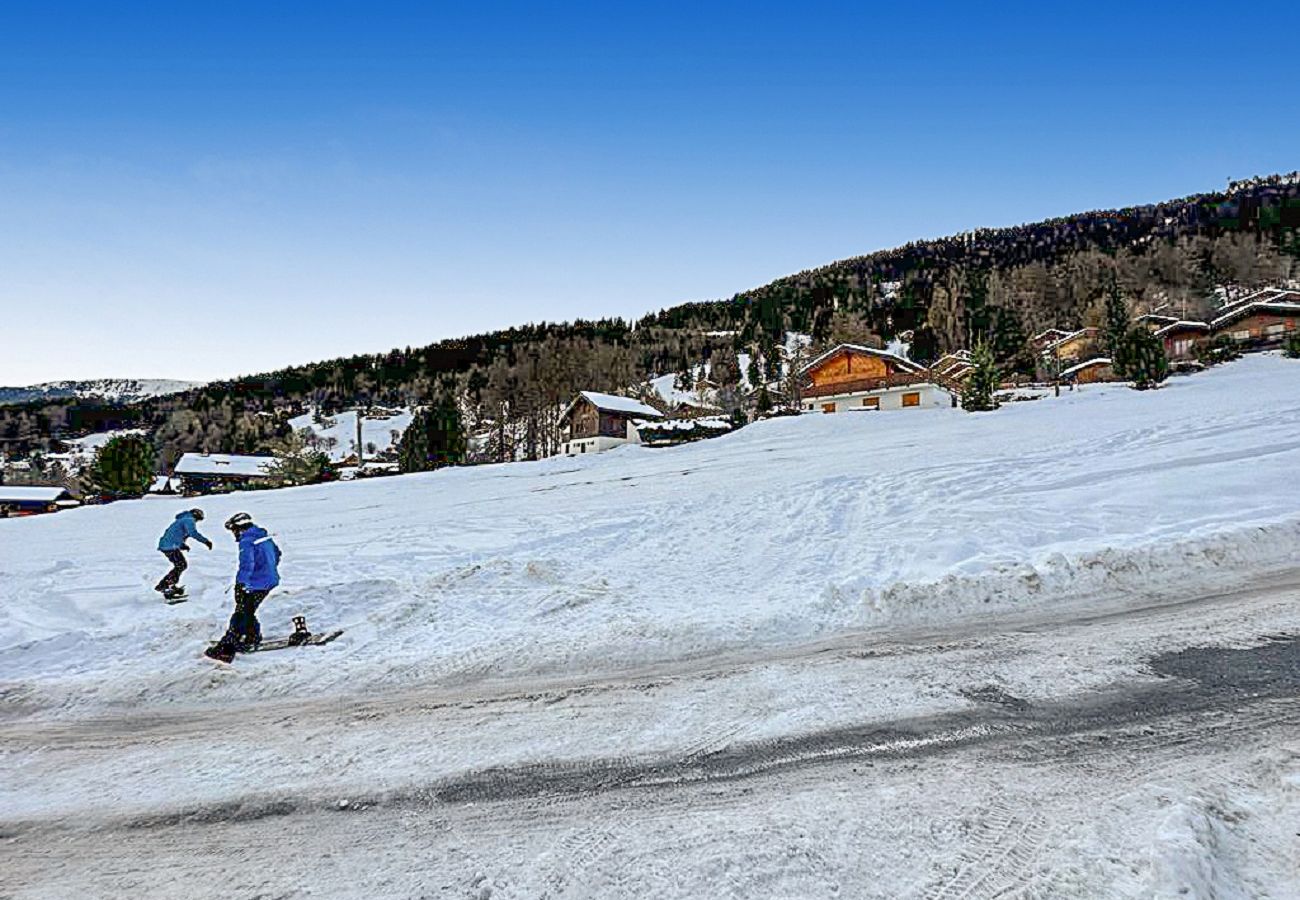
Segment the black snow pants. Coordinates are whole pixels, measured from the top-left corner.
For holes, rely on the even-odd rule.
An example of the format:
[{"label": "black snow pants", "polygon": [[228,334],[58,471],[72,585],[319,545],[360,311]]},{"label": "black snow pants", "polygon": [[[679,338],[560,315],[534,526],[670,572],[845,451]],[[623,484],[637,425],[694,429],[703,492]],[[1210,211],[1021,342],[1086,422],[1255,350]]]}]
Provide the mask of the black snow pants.
[{"label": "black snow pants", "polygon": [[227,631],[218,643],[222,650],[236,651],[254,646],[261,641],[260,625],[256,617],[257,608],[270,592],[271,589],[259,590],[249,590],[236,583],[235,590],[235,610],[230,620]]},{"label": "black snow pants", "polygon": [[172,568],[160,581],[154,588],[158,591],[166,591],[176,586],[187,567],[187,561],[183,552],[178,549],[161,551],[172,564]]}]

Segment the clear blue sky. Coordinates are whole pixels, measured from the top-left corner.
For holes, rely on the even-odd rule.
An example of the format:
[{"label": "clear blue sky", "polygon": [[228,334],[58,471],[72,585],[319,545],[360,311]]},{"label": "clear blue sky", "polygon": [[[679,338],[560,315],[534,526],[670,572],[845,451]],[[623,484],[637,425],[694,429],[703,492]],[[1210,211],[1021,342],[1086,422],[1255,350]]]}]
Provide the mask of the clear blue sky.
[{"label": "clear blue sky", "polygon": [[1294,84],[1300,3],[929,3],[641,4],[359,3],[67,3],[12,0],[0,6],[0,332],[0,385],[96,375],[209,379],[535,321],[642,313],[687,300],[724,297],[794,271],[914,239],[1222,188],[1226,179],[1300,168],[1300,94]]}]

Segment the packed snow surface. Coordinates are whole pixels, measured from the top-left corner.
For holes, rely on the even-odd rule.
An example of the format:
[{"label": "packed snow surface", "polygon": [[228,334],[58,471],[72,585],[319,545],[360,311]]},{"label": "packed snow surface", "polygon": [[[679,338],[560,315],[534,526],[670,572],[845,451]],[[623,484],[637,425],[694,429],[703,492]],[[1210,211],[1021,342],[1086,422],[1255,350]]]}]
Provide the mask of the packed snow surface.
[{"label": "packed snow surface", "polygon": [[[57,707],[154,700],[190,703],[529,673],[574,673],[701,656],[738,648],[777,647],[842,633],[1106,599],[1173,595],[1192,578],[1209,585],[1293,562],[1300,526],[1300,363],[1264,355],[1171,381],[1155,392],[1101,384],[980,415],[945,409],[776,418],[713,440],[669,449],[630,447],[587,457],[444,470],[422,475],[206,498],[126,502],[0,524],[0,678]],[[216,524],[241,509],[270,531],[284,551],[283,584],[261,608],[266,633],[276,634],[301,612],[316,629],[343,627],[347,633],[329,653],[273,654],[243,668],[246,676],[214,684],[194,657],[229,616],[236,548]],[[202,506],[216,549],[193,548],[186,604],[164,607],[150,588],[167,567],[155,544],[177,510]]]}]

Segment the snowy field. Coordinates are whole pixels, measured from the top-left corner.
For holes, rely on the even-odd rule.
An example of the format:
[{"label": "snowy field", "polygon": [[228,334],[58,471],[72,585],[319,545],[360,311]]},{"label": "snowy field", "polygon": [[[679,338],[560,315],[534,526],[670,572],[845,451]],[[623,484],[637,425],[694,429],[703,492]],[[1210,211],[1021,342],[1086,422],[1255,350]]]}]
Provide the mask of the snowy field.
[{"label": "snowy field", "polygon": [[[166,896],[183,868],[224,871],[250,897],[264,884],[241,867],[248,852],[283,879],[271,896],[376,896],[1097,897],[1298,897],[1293,818],[1300,813],[1300,730],[1289,658],[1224,657],[1234,679],[1262,668],[1281,678],[1242,696],[1214,683],[1175,697],[1150,660],[1208,645],[1263,655],[1267,636],[1300,631],[1300,363],[1259,355],[1143,393],[1101,384],[976,416],[948,409],[774,419],[704,443],[188,501],[153,499],[0,524],[0,842],[0,863],[19,873],[17,896]],[[284,548],[283,584],[261,608],[268,636],[302,613],[313,627],[347,629],[334,645],[247,657],[221,669],[197,656],[228,618],[235,546],[217,524],[237,509],[249,511]],[[217,549],[190,552],[189,603],[165,607],[150,588],[167,566],[153,546],[175,511],[199,504]],[[330,853],[329,875],[304,888],[293,867],[249,837],[310,861]],[[1091,731],[1112,721],[1107,756],[1090,755]],[[91,862],[110,849],[119,865],[97,870]],[[59,844],[27,836],[69,828]]]},{"label": "snowy field", "polygon": [[[605,454],[198,500],[149,500],[0,523],[0,673],[55,705],[203,701],[422,681],[545,672],[579,673],[802,642],[842,633],[1082,602],[1123,603],[1127,596],[1177,593],[1187,584],[1292,564],[1300,536],[1300,365],[1279,358],[1256,357],[1146,393],[1102,385],[977,416],[954,410],[813,416],[764,422],[717,440],[670,449],[625,448]],[[236,553],[219,523],[236,510],[248,510],[284,550],[283,585],[263,606],[266,632],[277,632],[298,612],[314,626],[348,630],[337,652],[268,658],[215,691],[193,657],[227,618]],[[215,552],[196,545],[187,577],[190,603],[163,607],[150,587],[168,567],[153,547],[174,512],[192,505],[205,507]]]}]

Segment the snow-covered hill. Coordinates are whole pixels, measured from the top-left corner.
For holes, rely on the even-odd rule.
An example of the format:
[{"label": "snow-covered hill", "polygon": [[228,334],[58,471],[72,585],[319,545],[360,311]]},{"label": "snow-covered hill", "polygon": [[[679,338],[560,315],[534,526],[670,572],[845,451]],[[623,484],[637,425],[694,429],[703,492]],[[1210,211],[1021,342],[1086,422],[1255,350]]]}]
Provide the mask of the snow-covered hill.
[{"label": "snow-covered hill", "polygon": [[59,381],[24,387],[0,387],[0,405],[69,398],[97,398],[118,403],[131,403],[152,397],[178,393],[201,386],[203,382],[194,382],[164,379],[97,379],[76,381]]},{"label": "snow-covered hill", "polygon": [[[0,524],[0,864],[14,897],[119,896],[249,896],[392,897],[894,897],[1293,897],[1295,864],[1284,852],[1300,815],[1295,613],[1300,597],[1300,362],[1256,356],[1143,393],[1106,384],[976,415],[949,409],[781,418],[696,444],[192,500],[152,498]],[[215,523],[242,508],[268,527],[284,550],[284,583],[259,609],[268,635],[287,630],[291,614],[347,630],[334,644],[242,657],[222,668],[198,657],[229,616],[234,547]],[[202,505],[216,549],[191,552],[189,603],[165,607],[149,588],[165,567],[154,541],[179,508]]]},{"label": "snow-covered hill", "polygon": [[[385,480],[189,500],[152,500],[77,510],[45,518],[0,522],[0,668],[66,703],[142,702],[164,690],[191,700],[530,671],[584,671],[781,644],[908,622],[949,622],[967,615],[1180,590],[1188,578],[1214,580],[1229,561],[1258,570],[1293,559],[1300,522],[1300,363],[1257,356],[1146,393],[1104,384],[975,416],[956,410],[804,416],[763,422],[703,444],[660,450],[632,447],[596,456],[446,470]],[[224,622],[235,556],[216,527],[217,551],[195,550],[188,578],[193,601],[176,609],[159,606],[150,586],[165,568],[153,545],[175,510],[198,504],[213,523],[244,509],[274,533],[285,551],[284,585],[264,607],[269,628],[285,628],[290,612],[349,630],[337,652],[281,660],[273,680],[252,674],[213,693],[193,667],[195,652]]]}]

